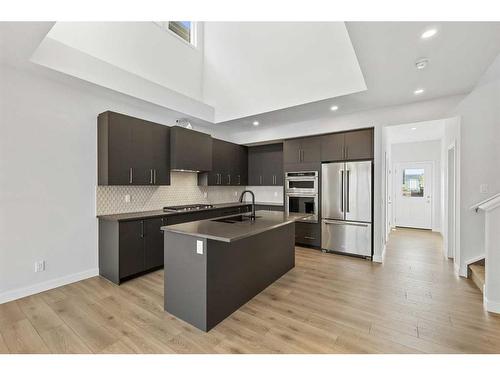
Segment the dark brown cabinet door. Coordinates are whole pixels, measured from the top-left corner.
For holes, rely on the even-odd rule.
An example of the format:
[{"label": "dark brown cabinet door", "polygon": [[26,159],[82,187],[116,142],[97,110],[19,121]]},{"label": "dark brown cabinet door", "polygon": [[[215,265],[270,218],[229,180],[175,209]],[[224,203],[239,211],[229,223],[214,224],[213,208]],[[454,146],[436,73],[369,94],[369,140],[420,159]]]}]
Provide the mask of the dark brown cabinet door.
[{"label": "dark brown cabinet door", "polygon": [[240,186],[246,186],[248,183],[248,149],[246,146],[242,146],[238,145],[236,151],[237,168],[235,172],[235,185]]},{"label": "dark brown cabinet door", "polygon": [[310,137],[306,138],[302,138],[301,144],[301,148],[302,156],[300,162],[303,163],[312,163],[321,161],[321,137]]},{"label": "dark brown cabinet door", "polygon": [[283,160],[285,164],[291,164],[300,163],[302,158],[301,139],[292,139],[290,140],[285,140],[283,144]]},{"label": "dark brown cabinet door", "polygon": [[151,158],[150,167],[153,171],[153,178],[152,180],[154,185],[170,185],[170,150],[169,146],[170,142],[170,127],[154,124],[150,127],[151,141]]},{"label": "dark brown cabinet door", "polygon": [[119,271],[120,279],[144,271],[145,267],[144,246],[144,221],[129,221],[125,222],[120,222],[119,227],[119,246],[120,250],[119,263]]},{"label": "dark brown cabinet door", "polygon": [[373,158],[373,129],[363,129],[365,130],[354,131],[345,133],[345,150],[346,160],[352,160],[369,159]]},{"label": "dark brown cabinet door", "polygon": [[103,112],[98,117],[98,185],[127,185],[131,183],[133,177],[132,160],[132,156],[130,152],[132,145],[132,135],[133,119],[127,116],[123,116],[112,112]]},{"label": "dark brown cabinet door", "polygon": [[153,219],[148,219],[144,221],[145,232],[144,235],[145,261],[145,270],[149,269],[162,266],[164,261],[164,245],[163,240],[164,238],[163,233],[160,229],[164,222],[164,219],[158,218]]},{"label": "dark brown cabinet door", "polygon": [[263,154],[259,147],[250,147],[248,151],[248,185],[253,186],[258,186],[263,185]]},{"label": "dark brown cabinet door", "polygon": [[344,143],[345,133],[336,133],[334,134],[325,135],[321,137],[321,161],[329,162],[330,161],[340,161],[345,160],[344,147]]},{"label": "dark brown cabinet door", "polygon": [[177,169],[201,171],[212,171],[212,139],[210,135],[181,127],[177,126],[173,126],[170,130],[171,165],[171,169]]}]

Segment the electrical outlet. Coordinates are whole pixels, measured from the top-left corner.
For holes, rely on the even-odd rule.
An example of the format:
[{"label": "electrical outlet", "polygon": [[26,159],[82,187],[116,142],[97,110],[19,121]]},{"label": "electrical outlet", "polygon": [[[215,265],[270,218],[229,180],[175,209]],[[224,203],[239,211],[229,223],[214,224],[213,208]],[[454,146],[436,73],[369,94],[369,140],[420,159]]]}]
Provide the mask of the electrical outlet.
[{"label": "electrical outlet", "polygon": [[203,192],[203,197],[206,198],[208,197],[208,193],[207,192]]},{"label": "electrical outlet", "polygon": [[197,254],[203,254],[203,241],[201,240],[197,240],[196,243],[196,250]]},{"label": "electrical outlet", "polygon": [[278,196],[278,192],[276,190],[274,193],[274,197],[277,197]]},{"label": "electrical outlet", "polygon": [[41,261],[39,261],[35,262],[35,272],[40,272],[45,271],[45,261],[43,260]]},{"label": "electrical outlet", "polygon": [[131,196],[128,194],[127,193],[124,197],[124,201],[127,203],[130,203],[131,201]]},{"label": "electrical outlet", "polygon": [[234,196],[237,197],[238,196],[238,192],[236,191],[234,191]]},{"label": "electrical outlet", "polygon": [[481,184],[480,187],[480,193],[488,193],[489,189],[488,184]]}]

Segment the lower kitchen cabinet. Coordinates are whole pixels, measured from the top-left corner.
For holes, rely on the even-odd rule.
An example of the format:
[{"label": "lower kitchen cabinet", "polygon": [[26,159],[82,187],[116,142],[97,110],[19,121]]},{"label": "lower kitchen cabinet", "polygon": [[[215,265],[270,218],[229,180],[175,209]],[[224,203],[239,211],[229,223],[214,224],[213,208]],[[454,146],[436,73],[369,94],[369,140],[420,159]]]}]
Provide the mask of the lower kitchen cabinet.
[{"label": "lower kitchen cabinet", "polygon": [[317,247],[321,247],[321,227],[320,223],[315,223],[295,222],[295,240],[296,244]]},{"label": "lower kitchen cabinet", "polygon": [[242,213],[249,212],[251,205],[238,206],[223,207],[199,212],[188,212],[168,215],[163,217],[155,217],[139,219],[115,220],[99,219],[99,274],[117,284],[149,271],[161,268],[164,264],[164,237],[160,227],[167,225],[173,225],[186,222],[201,220],[224,216],[236,215]]}]

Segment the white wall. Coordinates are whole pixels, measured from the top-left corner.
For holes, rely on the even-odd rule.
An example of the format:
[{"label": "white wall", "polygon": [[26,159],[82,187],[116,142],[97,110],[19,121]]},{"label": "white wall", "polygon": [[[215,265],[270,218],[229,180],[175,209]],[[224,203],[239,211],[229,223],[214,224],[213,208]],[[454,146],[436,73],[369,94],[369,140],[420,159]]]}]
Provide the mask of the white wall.
[{"label": "white wall", "polygon": [[[398,143],[392,144],[391,153],[392,164],[395,168],[398,163],[411,162],[433,162],[433,180],[432,223],[432,230],[441,232],[442,228],[441,202],[442,188],[441,154],[442,152],[440,139],[435,141],[414,142]],[[396,182],[393,186],[395,193],[398,186]],[[396,210],[395,197],[392,206]]]},{"label": "white wall", "polygon": [[[470,210],[470,206],[500,191],[500,175],[499,170],[500,158],[500,57],[499,55],[475,88],[458,106],[451,114],[460,116],[460,182],[461,186],[460,223],[460,274],[465,275],[468,262],[484,255],[484,215],[478,214]],[[480,193],[480,184],[487,184],[488,192]]]},{"label": "white wall", "polygon": [[205,102],[215,107],[215,122],[221,122],[329,98],[366,90],[366,85],[347,31],[344,22],[206,22],[205,27],[204,96]]},{"label": "white wall", "polygon": [[[96,114],[107,110],[113,110],[164,124],[173,124],[175,119],[169,111],[109,90],[35,66],[31,69],[18,69],[0,64],[0,123],[1,129],[0,150],[0,302],[97,274],[97,221],[95,215],[96,183]],[[34,262],[38,260],[46,260],[46,272],[34,273]]]},{"label": "white wall", "polygon": [[203,32],[203,23],[199,23],[197,29],[198,35],[196,48],[188,44],[169,31],[161,28],[153,22],[57,22],[47,36],[52,39],[58,41],[146,79],[198,100],[202,100]]}]

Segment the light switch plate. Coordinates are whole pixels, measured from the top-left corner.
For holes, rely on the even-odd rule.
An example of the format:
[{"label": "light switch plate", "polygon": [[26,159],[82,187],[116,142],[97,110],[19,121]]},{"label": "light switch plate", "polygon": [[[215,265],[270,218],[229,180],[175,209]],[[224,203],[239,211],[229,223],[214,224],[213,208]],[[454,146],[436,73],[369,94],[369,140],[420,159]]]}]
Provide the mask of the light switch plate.
[{"label": "light switch plate", "polygon": [[488,184],[481,184],[480,187],[480,193],[488,193]]},{"label": "light switch plate", "polygon": [[124,201],[127,203],[130,203],[131,201],[131,196],[128,194],[127,193],[124,197]]},{"label": "light switch plate", "polygon": [[203,254],[203,241],[201,240],[197,240],[196,243],[196,250],[197,254]]}]

